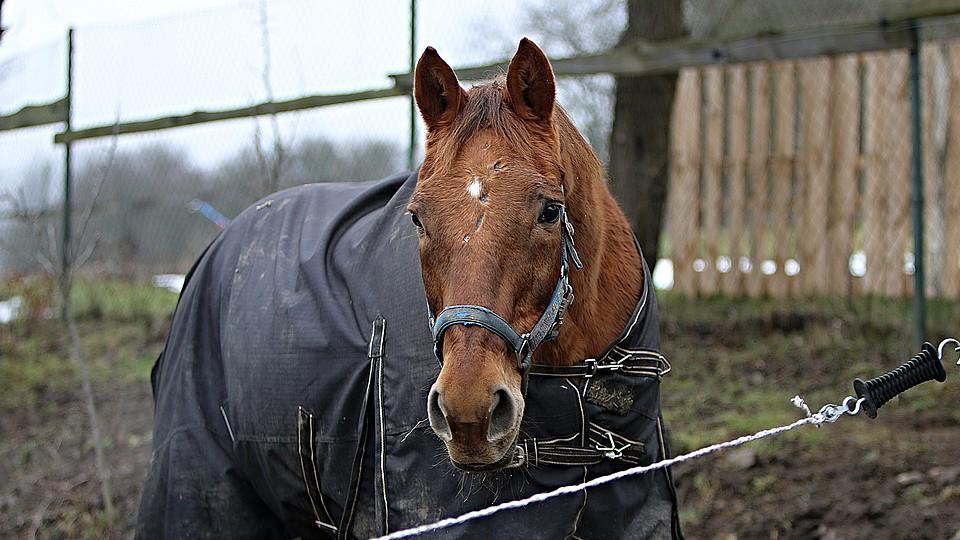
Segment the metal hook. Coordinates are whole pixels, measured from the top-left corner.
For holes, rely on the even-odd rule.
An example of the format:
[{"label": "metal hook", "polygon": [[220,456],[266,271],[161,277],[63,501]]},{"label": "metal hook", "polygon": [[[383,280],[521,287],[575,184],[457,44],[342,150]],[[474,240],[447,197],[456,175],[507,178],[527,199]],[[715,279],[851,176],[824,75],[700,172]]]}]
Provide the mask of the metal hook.
[{"label": "metal hook", "polygon": [[[858,415],[865,400],[864,398],[855,398],[851,396],[847,396],[843,401],[843,405],[847,410],[846,412],[852,416]],[[851,406],[850,401],[854,402]]]},{"label": "metal hook", "polygon": [[843,401],[841,405],[829,404],[822,407],[815,416],[822,420],[816,424],[824,422],[834,423],[846,413],[852,416],[857,415],[861,411],[862,405],[865,400],[864,398],[856,398],[848,395]]},{"label": "metal hook", "polygon": [[[952,338],[949,338],[942,340],[938,347],[938,358],[943,362],[943,355],[944,349],[948,344],[952,343],[957,345],[954,350],[960,354],[960,342],[956,339]],[[956,365],[960,366],[960,360],[959,358]]]}]

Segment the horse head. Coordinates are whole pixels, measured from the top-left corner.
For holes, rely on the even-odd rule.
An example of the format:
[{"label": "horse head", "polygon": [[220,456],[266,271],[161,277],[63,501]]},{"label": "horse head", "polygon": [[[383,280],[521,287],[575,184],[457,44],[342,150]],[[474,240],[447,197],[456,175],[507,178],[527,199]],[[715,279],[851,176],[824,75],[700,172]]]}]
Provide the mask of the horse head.
[{"label": "horse head", "polygon": [[[465,90],[448,64],[430,47],[422,55],[415,70],[414,95],[427,129],[425,155],[408,209],[418,233],[422,276],[434,326],[435,349],[443,367],[428,396],[428,414],[433,431],[444,441],[453,464],[462,470],[479,471],[498,469],[510,463],[524,413],[526,376],[531,361],[557,363],[582,359],[579,355],[596,354],[617,331],[636,301],[639,261],[635,254],[612,266],[633,265],[633,269],[613,277],[611,285],[629,293],[606,312],[591,314],[590,304],[571,316],[572,289],[592,297],[602,276],[598,267],[575,271],[579,261],[573,242],[574,221],[585,233],[584,260],[602,262],[597,234],[603,235],[604,212],[623,217],[607,192],[598,160],[555,101],[555,78],[547,57],[531,40],[523,39],[504,76]],[[632,241],[625,221],[618,232]],[[595,327],[610,322],[605,332]]]}]

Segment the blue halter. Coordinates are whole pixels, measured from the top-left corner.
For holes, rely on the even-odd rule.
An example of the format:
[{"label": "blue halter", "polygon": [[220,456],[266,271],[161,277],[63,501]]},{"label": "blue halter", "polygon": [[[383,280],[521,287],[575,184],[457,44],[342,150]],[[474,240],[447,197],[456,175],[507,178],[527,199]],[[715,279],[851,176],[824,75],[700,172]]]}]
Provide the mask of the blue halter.
[{"label": "blue halter", "polygon": [[435,354],[442,366],[442,343],[445,332],[454,325],[471,326],[479,326],[499,336],[517,356],[517,366],[523,378],[522,388],[525,393],[528,375],[532,362],[532,352],[543,343],[557,337],[566,311],[574,299],[573,289],[569,282],[569,260],[579,270],[583,266],[576,251],[573,239],[574,228],[567,218],[566,211],[563,207],[560,215],[561,231],[560,276],[547,307],[531,330],[522,334],[518,332],[505,320],[492,310],[482,306],[472,305],[455,305],[444,308],[435,319],[430,314]]}]

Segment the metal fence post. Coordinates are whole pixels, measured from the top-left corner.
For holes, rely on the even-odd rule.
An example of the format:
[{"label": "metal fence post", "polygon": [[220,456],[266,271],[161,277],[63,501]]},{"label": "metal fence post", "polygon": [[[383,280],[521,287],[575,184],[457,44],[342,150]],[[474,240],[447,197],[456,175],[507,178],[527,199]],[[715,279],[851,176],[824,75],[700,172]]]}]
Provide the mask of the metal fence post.
[{"label": "metal fence post", "polygon": [[912,27],[913,39],[909,54],[909,74],[912,153],[911,163],[912,167],[912,190],[911,205],[913,226],[914,252],[914,287],[913,304],[916,346],[919,348],[925,338],[926,315],[925,306],[924,248],[923,239],[923,213],[924,207],[922,137],[920,83],[920,72],[921,68],[919,51],[920,43],[918,26],[915,22]]},{"label": "metal fence post", "polygon": [[[63,221],[62,252],[61,285],[63,289],[63,296],[62,317],[66,321],[71,296],[69,288],[71,283],[72,259],[71,248],[72,226],[72,194],[71,143],[66,141],[64,154]],[[65,131],[70,132],[72,128],[72,96],[73,74],[74,30],[72,26],[68,31],[67,38],[67,59]]]},{"label": "metal fence post", "polygon": [[[411,85],[411,91],[409,99],[409,135],[407,167],[410,171],[414,171],[416,156],[416,105]],[[410,0],[410,37],[409,60],[409,72],[413,74],[416,67],[416,51],[417,47],[416,30],[416,0]]]}]

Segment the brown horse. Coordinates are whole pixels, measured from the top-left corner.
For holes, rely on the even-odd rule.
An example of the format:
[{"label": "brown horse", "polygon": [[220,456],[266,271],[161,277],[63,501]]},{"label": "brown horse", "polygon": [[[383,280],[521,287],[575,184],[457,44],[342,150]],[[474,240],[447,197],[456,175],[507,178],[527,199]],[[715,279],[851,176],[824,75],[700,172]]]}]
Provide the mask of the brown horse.
[{"label": "brown horse", "polygon": [[[643,290],[643,268],[630,227],[609,190],[601,163],[562,109],[555,103],[555,78],[547,57],[532,41],[523,38],[505,76],[464,91],[451,67],[430,47],[422,54],[415,72],[415,97],[427,128],[425,158],[408,208],[418,229],[421,267],[428,302],[434,314],[451,305],[477,305],[492,310],[518,331],[533,328],[549,301],[559,276],[563,212],[576,230],[576,246],[585,266],[569,276],[577,298],[567,311],[558,337],[534,351],[535,364],[566,365],[599,356],[625,327]],[[452,326],[442,342],[443,367],[428,399],[429,422],[443,441],[455,466],[470,471],[497,469],[510,461],[524,411],[521,374],[514,353],[505,341],[486,328],[475,325]]]},{"label": "brown horse", "polygon": [[[370,537],[574,484],[668,456],[660,413],[660,381],[671,368],[661,353],[655,296],[633,235],[608,190],[600,163],[555,101],[554,77],[545,55],[531,42],[523,39],[505,77],[466,91],[433,49],[426,50],[416,70],[415,96],[428,127],[426,157],[420,171],[376,181],[310,184],[273,194],[237,216],[205,251],[188,275],[165,347],[151,374],[155,398],[154,448],[137,521],[140,537],[335,538]],[[680,538],[676,498],[669,471],[665,469],[444,530],[443,537]],[[438,453],[465,471],[501,470],[495,475],[468,476],[491,489],[464,489],[467,476],[435,462]],[[433,432],[424,425],[423,397]]]}]

